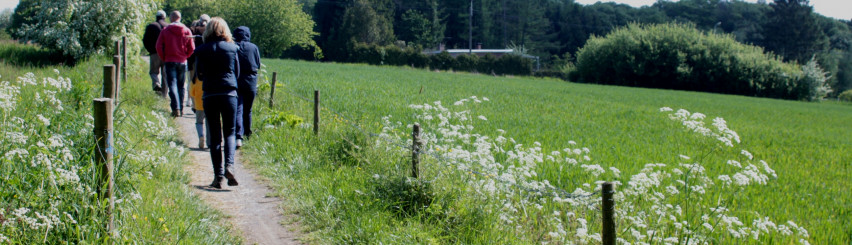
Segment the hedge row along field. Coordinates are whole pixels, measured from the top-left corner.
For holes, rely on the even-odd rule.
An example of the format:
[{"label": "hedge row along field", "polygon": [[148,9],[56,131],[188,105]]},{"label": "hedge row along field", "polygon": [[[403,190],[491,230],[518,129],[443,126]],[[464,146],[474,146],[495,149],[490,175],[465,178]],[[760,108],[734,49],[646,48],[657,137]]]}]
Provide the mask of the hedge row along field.
[{"label": "hedge row along field", "polygon": [[[850,243],[850,173],[849,162],[852,158],[849,121],[852,117],[847,105],[835,103],[807,103],[726,95],[567,83],[549,79],[516,78],[351,65],[265,60],[267,72],[279,72],[274,109],[261,102],[258,108],[258,133],[243,149],[251,163],[274,182],[291,212],[300,214],[315,240],[324,243],[432,243],[519,244],[574,241],[599,242],[600,236],[598,181],[616,181],[618,238],[633,242],[668,243]],[[422,125],[425,155],[422,160],[419,179],[410,179],[410,125],[416,122]],[[322,91],[322,123],[318,137],[311,131],[312,103],[307,102],[315,89]],[[556,195],[552,186],[574,194],[594,196],[587,199]],[[260,99],[267,100],[269,85],[261,86]],[[362,134],[352,123],[374,136]],[[541,195],[524,189],[541,190]]]},{"label": "hedge row along field", "polygon": [[569,75],[572,81],[640,87],[673,89],[799,100],[820,100],[831,91],[825,83],[827,79],[825,73],[814,64],[809,64],[803,68],[799,65],[782,62],[781,58],[772,54],[765,54],[761,47],[742,44],[737,42],[732,35],[707,34],[688,24],[664,24],[648,25],[633,24],[619,28],[603,37],[594,36],[588,40],[585,46],[578,51],[576,65]]},{"label": "hedge row along field", "polygon": [[[94,57],[73,67],[49,66],[43,68],[21,67],[0,62],[0,110],[4,120],[0,127],[0,153],[0,244],[55,244],[70,243],[103,244],[107,243],[202,244],[238,243],[239,239],[229,234],[229,229],[222,226],[220,214],[202,204],[200,200],[192,195],[186,184],[188,178],[181,167],[186,163],[185,154],[188,150],[178,140],[174,127],[166,117],[167,111],[164,101],[152,93],[146,66],[140,59],[128,66],[128,81],[123,83],[120,102],[115,111],[115,213],[116,234],[110,235],[106,228],[107,216],[97,194],[97,170],[93,161],[95,142],[93,134],[92,100],[102,94],[103,65],[113,62],[105,57]],[[4,44],[0,53],[41,55],[43,51],[32,46]]]}]

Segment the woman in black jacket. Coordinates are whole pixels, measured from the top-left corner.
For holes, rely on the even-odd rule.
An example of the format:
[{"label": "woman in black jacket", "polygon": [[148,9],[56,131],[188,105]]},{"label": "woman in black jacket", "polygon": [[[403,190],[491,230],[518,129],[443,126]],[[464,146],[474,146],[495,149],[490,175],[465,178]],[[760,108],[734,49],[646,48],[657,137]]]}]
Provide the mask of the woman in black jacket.
[{"label": "woman in black jacket", "polygon": [[[233,173],[232,167],[235,162],[235,132],[237,101],[237,79],[239,75],[238,46],[233,43],[232,36],[226,22],[221,17],[214,17],[209,22],[203,35],[204,44],[195,50],[198,76],[203,82],[202,88],[203,92],[203,103],[209,127],[210,150],[214,173],[214,179],[210,187],[220,189],[222,180],[227,177],[229,187],[238,185]],[[221,144],[223,135],[225,140],[223,149]],[[222,154],[224,150],[224,169]]]}]

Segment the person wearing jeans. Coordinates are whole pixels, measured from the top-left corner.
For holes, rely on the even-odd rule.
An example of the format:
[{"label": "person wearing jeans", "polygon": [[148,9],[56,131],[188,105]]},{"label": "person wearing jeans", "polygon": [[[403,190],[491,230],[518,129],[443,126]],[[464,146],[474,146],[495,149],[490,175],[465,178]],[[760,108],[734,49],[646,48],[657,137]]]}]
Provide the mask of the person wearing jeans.
[{"label": "person wearing jeans", "polygon": [[170,100],[170,107],[172,110],[172,115],[176,117],[183,115],[186,73],[187,65],[186,63],[170,62],[166,62],[165,65],[167,76],[166,76],[168,88],[168,93]]},{"label": "person wearing jeans", "polygon": [[[237,78],[239,74],[238,46],[233,43],[231,34],[226,22],[222,18],[214,17],[207,25],[203,37],[205,43],[195,50],[197,76],[202,80],[202,94],[203,105],[209,129],[208,139],[210,140],[209,146],[214,173],[214,178],[210,188],[221,189],[221,182],[227,177],[229,187],[238,185],[233,173],[232,168],[235,163],[236,134],[235,130],[237,105]],[[224,146],[221,144],[224,137]]]},{"label": "person wearing jeans", "polygon": [[177,117],[182,116],[183,112],[183,104],[185,91],[186,69],[187,58],[191,56],[195,47],[191,32],[187,27],[180,23],[181,16],[179,11],[173,11],[170,15],[170,19],[172,23],[164,28],[157,39],[156,46],[157,53],[165,64],[166,76],[165,75],[166,84],[171,102],[172,116]]},{"label": "person wearing jeans", "polygon": [[250,42],[251,34],[250,29],[245,26],[239,26],[234,32],[234,41],[240,48],[238,55],[240,67],[240,75],[237,80],[238,82],[238,98],[237,121],[236,131],[237,133],[237,148],[242,147],[242,139],[248,139],[252,133],[252,106],[257,93],[257,75],[261,64],[259,50],[257,46]]}]

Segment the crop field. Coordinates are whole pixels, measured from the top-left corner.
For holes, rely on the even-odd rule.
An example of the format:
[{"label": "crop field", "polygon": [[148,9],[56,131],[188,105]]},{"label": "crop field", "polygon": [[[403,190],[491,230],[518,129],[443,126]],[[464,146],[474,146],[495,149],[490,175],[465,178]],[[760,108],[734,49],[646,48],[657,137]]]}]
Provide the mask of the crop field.
[{"label": "crop field", "polygon": [[[272,71],[278,72],[274,111],[267,107],[269,87],[262,84],[256,104],[258,133],[245,148],[250,161],[274,182],[292,212],[300,214],[316,240],[326,243],[362,242],[379,243],[483,243],[600,242],[599,181],[616,181],[616,221],[618,238],[630,242],[669,243],[781,243],[846,244],[852,242],[852,115],[851,105],[828,101],[815,103],[701,93],[568,83],[558,80],[425,71],[416,69],[271,60],[264,60],[267,79]],[[409,123],[422,125],[425,155],[419,181],[405,180],[410,170],[410,151],[403,148],[411,139]],[[319,137],[312,135],[311,125],[313,90],[320,90],[323,109]],[[293,114],[305,120],[292,127],[274,125],[281,116]],[[581,198],[535,194],[525,190],[564,190]]]}]

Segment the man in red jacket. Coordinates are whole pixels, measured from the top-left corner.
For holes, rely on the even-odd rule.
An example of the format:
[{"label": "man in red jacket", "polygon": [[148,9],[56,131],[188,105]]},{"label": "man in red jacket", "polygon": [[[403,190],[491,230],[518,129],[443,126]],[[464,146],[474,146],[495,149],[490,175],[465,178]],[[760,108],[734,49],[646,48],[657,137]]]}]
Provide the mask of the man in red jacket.
[{"label": "man in red jacket", "polygon": [[156,43],[157,52],[160,57],[165,63],[167,85],[169,89],[170,104],[173,117],[178,117],[183,115],[183,105],[185,89],[184,85],[186,78],[187,59],[193,53],[195,46],[190,29],[180,23],[181,15],[179,11],[173,11],[170,15],[171,24],[164,28],[160,34]]}]

